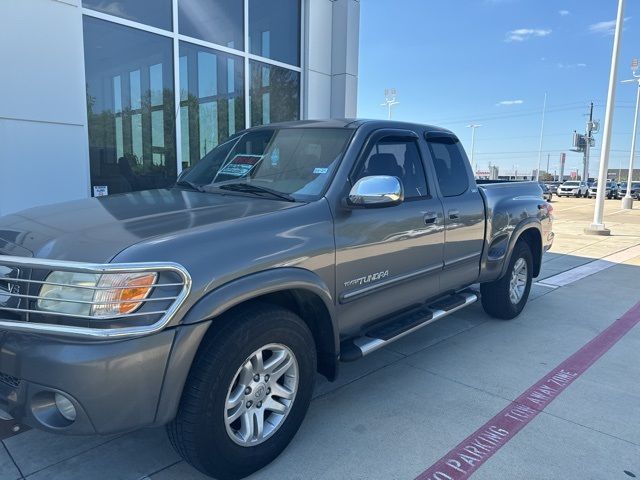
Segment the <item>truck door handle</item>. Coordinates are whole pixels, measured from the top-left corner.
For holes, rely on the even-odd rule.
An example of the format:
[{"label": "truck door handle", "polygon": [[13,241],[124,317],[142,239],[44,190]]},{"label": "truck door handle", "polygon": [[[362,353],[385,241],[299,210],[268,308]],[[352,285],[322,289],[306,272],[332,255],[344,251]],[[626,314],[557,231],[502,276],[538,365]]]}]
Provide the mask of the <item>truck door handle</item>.
[{"label": "truck door handle", "polygon": [[435,212],[427,212],[424,216],[424,221],[427,225],[435,223],[435,222],[437,219],[437,213]]},{"label": "truck door handle", "polygon": [[459,218],[459,210],[449,210],[448,215],[449,213],[449,219],[454,220]]}]

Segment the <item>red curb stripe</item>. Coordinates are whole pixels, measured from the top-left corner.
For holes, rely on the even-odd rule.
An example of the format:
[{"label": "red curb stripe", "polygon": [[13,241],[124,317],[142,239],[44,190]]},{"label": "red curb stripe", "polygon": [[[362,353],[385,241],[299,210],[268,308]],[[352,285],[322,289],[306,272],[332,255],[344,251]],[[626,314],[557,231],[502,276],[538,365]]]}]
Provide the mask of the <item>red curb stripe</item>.
[{"label": "red curb stripe", "polygon": [[468,478],[542,411],[563,391],[640,322],[640,302],[579,350],[573,354],[512,402],[504,409],[417,477],[416,480],[456,480]]}]

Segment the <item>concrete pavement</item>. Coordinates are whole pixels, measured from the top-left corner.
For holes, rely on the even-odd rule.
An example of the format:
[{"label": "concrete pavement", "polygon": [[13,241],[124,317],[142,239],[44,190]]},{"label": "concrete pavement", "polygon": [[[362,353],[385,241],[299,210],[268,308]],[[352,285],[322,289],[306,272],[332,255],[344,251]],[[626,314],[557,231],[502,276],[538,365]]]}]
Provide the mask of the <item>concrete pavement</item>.
[{"label": "concrete pavement", "polygon": [[[558,288],[535,285],[529,305],[518,319],[506,323],[488,318],[478,304],[423,329],[358,362],[343,365],[339,380],[331,384],[319,378],[314,402],[298,435],[280,458],[250,478],[297,479],[413,479],[547,373],[640,301],[640,255]],[[625,479],[640,475],[640,354],[640,329],[636,326],[515,437],[490,458],[472,477],[480,479]],[[185,480],[206,478],[181,461],[171,448],[162,428],[109,437],[69,438],[31,430],[4,440],[0,448],[0,479],[122,479]],[[592,213],[593,200],[568,198],[554,201],[556,244],[544,260],[542,279],[640,245],[640,210],[620,211],[619,201],[606,201],[605,220],[612,237],[592,237],[581,234]]]}]

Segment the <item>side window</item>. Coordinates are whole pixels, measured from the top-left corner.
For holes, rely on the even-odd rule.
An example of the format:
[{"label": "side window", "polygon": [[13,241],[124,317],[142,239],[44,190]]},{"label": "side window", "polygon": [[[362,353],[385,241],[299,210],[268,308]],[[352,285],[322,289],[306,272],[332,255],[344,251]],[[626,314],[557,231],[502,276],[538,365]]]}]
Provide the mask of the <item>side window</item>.
[{"label": "side window", "polygon": [[454,138],[443,137],[431,139],[427,142],[432,158],[441,192],[444,197],[458,196],[466,192],[469,187],[467,164],[467,159],[458,140]]},{"label": "side window", "polygon": [[405,194],[405,199],[424,197],[428,195],[425,172],[418,148],[415,141],[402,139],[384,138],[376,143],[369,152],[366,159],[358,168],[355,181],[367,176],[384,175],[394,176],[399,178],[403,186]]}]

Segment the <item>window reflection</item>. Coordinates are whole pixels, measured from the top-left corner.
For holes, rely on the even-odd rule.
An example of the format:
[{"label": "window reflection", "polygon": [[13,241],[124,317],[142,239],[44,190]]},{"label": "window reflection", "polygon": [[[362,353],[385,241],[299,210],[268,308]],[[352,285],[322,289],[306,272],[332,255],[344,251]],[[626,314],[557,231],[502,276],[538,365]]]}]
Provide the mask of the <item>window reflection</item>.
[{"label": "window reflection", "polygon": [[168,30],[172,29],[172,0],[155,0],[151,3],[139,0],[82,0],[83,7],[88,8],[126,19]]},{"label": "window reflection", "polygon": [[300,66],[300,0],[249,0],[249,23],[250,53],[293,65]]},{"label": "window reflection", "polygon": [[300,108],[300,76],[298,72],[257,62],[251,61],[251,82],[250,87],[251,109],[251,126],[255,126],[278,122],[298,120]]},{"label": "window reflection", "polygon": [[179,0],[179,29],[182,34],[240,50],[244,50],[244,35],[243,30],[244,20],[243,16],[244,2],[240,0]]},{"label": "window reflection", "polygon": [[91,177],[94,194],[99,195],[165,187],[174,183],[176,174],[174,99],[171,39],[89,17],[84,17],[85,50]]},{"label": "window reflection", "polygon": [[244,63],[241,58],[184,42],[180,46],[180,105],[182,144],[182,167],[187,168],[196,163],[220,143],[245,127],[244,100]]}]

